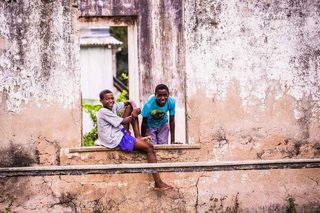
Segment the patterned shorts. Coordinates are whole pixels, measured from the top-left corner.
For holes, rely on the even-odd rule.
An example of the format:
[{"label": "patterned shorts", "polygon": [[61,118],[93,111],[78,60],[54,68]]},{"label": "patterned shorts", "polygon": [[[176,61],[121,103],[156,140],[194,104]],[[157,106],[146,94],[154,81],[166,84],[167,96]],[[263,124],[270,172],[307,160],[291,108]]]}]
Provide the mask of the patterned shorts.
[{"label": "patterned shorts", "polygon": [[129,134],[126,130],[126,129],[123,128],[121,131],[122,131],[124,135],[123,136],[119,144],[120,149],[125,152],[132,152],[134,148],[134,146],[136,142],[136,138],[135,138]]},{"label": "patterned shorts", "polygon": [[159,127],[154,128],[152,127],[148,127],[146,132],[146,136],[147,135],[152,137],[152,143],[155,144],[168,144],[169,128],[168,122],[165,123]]}]

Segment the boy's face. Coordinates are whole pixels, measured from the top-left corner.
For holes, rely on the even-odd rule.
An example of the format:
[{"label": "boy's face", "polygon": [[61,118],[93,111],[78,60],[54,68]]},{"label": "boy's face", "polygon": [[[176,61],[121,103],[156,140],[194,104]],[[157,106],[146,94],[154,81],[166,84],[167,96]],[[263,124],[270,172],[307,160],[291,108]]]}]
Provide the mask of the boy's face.
[{"label": "boy's face", "polygon": [[165,89],[159,89],[161,90],[157,90],[156,94],[155,92],[156,101],[159,106],[164,106],[166,103],[169,96],[169,94],[167,90]]},{"label": "boy's face", "polygon": [[104,96],[102,100],[100,100],[100,101],[105,108],[112,109],[113,106],[115,102],[114,99],[113,93],[108,93],[104,94]]}]

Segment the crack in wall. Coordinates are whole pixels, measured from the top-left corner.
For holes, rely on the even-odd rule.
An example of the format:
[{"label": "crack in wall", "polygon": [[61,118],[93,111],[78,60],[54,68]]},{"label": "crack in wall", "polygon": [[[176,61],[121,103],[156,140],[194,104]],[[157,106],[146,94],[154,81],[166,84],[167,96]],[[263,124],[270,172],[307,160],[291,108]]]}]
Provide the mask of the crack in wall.
[{"label": "crack in wall", "polygon": [[61,148],[59,142],[56,140],[50,140],[48,139],[44,136],[38,136],[37,141],[35,141],[37,144],[37,150],[39,158],[39,163],[42,165],[60,165],[60,152]]},{"label": "crack in wall", "polygon": [[59,205],[65,207],[69,207],[73,210],[71,211],[76,213],[78,212],[76,199],[77,199],[75,194],[72,194],[68,192],[66,193],[62,193],[60,197],[58,197],[59,201],[59,202],[51,204],[49,208],[53,208],[54,206]]},{"label": "crack in wall", "polygon": [[195,209],[196,213],[198,213],[198,209],[199,195],[199,190],[198,186],[199,182],[201,176],[199,177],[198,178],[196,184],[196,191],[197,195],[196,196]]},{"label": "crack in wall", "polygon": [[318,184],[319,186],[319,181],[312,178],[308,176],[307,178],[315,182],[317,186]]},{"label": "crack in wall", "polygon": [[198,208],[199,204],[199,185],[198,187],[201,178],[206,177],[210,177],[206,175],[205,174],[204,176],[205,172],[202,172],[199,177],[198,177],[195,185],[196,189],[196,194],[195,207],[194,205],[195,209],[195,212],[197,213],[199,212]]}]

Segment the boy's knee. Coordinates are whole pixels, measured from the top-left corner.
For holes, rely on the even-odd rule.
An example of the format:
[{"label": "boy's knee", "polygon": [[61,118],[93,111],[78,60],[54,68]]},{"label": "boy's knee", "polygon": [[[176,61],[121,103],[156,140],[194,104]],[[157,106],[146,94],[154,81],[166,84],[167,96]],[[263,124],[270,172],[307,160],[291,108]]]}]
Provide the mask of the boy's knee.
[{"label": "boy's knee", "polygon": [[130,104],[126,106],[126,110],[128,110],[132,111],[133,108],[132,108],[131,104]]}]

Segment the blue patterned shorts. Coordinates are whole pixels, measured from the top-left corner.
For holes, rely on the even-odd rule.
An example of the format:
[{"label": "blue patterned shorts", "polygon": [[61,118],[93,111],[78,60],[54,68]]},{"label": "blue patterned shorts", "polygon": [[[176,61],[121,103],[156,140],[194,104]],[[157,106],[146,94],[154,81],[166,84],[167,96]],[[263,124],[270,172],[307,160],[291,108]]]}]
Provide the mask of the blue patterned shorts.
[{"label": "blue patterned shorts", "polygon": [[124,135],[123,136],[119,144],[120,149],[125,152],[132,152],[134,148],[134,146],[136,142],[136,138],[132,136],[127,132],[125,128],[124,128],[120,131],[122,131]]}]

